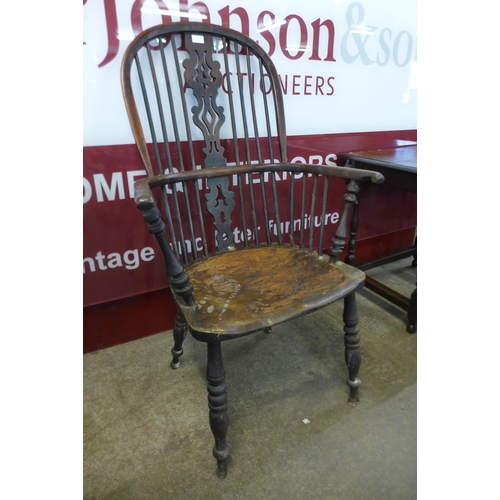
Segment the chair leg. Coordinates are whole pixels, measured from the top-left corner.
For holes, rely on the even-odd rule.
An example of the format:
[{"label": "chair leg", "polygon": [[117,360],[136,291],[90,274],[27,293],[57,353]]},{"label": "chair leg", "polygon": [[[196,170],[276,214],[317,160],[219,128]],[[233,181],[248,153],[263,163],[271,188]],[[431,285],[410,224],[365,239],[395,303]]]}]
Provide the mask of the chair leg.
[{"label": "chair leg", "polygon": [[217,461],[217,473],[220,478],[226,477],[227,471],[227,460],[230,453],[226,443],[226,435],[228,427],[227,402],[227,398],[225,378],[225,372],[222,359],[221,341],[207,342],[207,351],[208,357],[207,370],[208,392],[209,420],[211,429],[215,439],[215,445],[213,449],[213,455]]},{"label": "chair leg", "polygon": [[345,359],[349,374],[347,384],[350,389],[350,396],[348,402],[351,406],[356,406],[359,402],[359,388],[362,382],[358,377],[359,368],[361,363],[359,325],[359,319],[357,309],[355,293],[350,294],[344,298],[344,312],[343,316],[345,337],[344,335],[345,353]]},{"label": "chair leg", "polygon": [[182,345],[187,333],[187,326],[185,318],[181,310],[178,307],[173,332],[174,342],[174,346],[171,351],[173,357],[170,365],[172,369],[176,369],[180,367],[180,362],[179,358],[183,353]]}]

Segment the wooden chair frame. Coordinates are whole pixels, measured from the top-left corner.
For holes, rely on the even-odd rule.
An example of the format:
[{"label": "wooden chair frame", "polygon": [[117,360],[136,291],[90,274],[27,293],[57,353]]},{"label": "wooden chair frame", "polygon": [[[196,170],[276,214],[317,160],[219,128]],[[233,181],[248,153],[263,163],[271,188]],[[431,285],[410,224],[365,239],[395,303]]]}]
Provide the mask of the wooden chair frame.
[{"label": "wooden chair frame", "polygon": [[[345,357],[348,370],[349,403],[354,406],[358,402],[360,354],[358,316],[354,292],[364,285],[364,273],[340,260],[348,236],[352,209],[357,203],[360,182],[381,183],[384,177],[376,172],[332,166],[288,163],[283,98],[277,72],[270,58],[256,42],[234,30],[203,23],[174,23],[151,28],[138,35],[128,48],[123,59],[121,78],[124,98],[133,133],[148,177],[135,183],[135,203],[161,247],[172,292],[177,304],[171,368],[179,368],[184,340],[188,329],[196,339],[207,343],[208,364],[207,368],[209,419],[215,442],[213,452],[220,478],[226,476],[229,451],[226,441],[228,425],[225,375],[220,342],[263,330],[270,331],[274,326],[344,298]],[[342,188],[344,207],[329,249],[325,254],[324,245],[328,215],[326,209],[333,186]],[[277,179],[286,180],[289,186],[286,197],[277,186]],[[230,132],[223,138],[220,131],[225,122],[230,122]],[[167,49],[174,66],[167,71]],[[229,181],[237,179],[237,189],[231,191]],[[197,164],[196,154],[202,154],[202,169]],[[137,105],[136,96],[142,96],[142,109]],[[243,230],[234,232],[235,219]],[[202,134],[201,139],[195,139],[196,127]],[[178,56],[187,52],[188,57],[181,62]],[[355,235],[351,234],[350,246],[355,245]],[[289,209],[288,222],[282,214]],[[248,93],[245,89],[244,74],[247,78]],[[260,92],[254,82],[257,78],[260,83]],[[233,165],[226,159],[231,153]],[[200,203],[204,194],[207,204]]]}]

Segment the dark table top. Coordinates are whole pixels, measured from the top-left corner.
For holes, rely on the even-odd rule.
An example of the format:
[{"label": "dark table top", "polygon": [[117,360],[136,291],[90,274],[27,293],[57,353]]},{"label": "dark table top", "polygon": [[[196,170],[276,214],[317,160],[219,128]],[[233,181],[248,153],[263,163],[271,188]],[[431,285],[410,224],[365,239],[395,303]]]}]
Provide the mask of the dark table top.
[{"label": "dark table top", "polygon": [[338,155],[339,159],[351,160],[381,166],[413,173],[417,174],[417,146],[406,146],[397,148],[355,152],[347,153]]}]

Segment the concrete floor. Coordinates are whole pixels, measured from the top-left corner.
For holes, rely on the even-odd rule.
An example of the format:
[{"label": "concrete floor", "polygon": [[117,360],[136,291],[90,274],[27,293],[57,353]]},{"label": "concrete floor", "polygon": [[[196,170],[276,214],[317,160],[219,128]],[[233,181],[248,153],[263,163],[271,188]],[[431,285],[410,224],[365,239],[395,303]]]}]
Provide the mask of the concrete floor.
[{"label": "concrete floor", "polygon": [[[223,343],[228,393],[229,419],[228,444],[232,453],[227,478],[217,479],[215,460],[212,456],[213,438],[209,427],[205,377],[206,347],[188,335],[185,342],[181,368],[175,371],[169,368],[172,335],[170,331],[104,350],[84,355],[84,499],[248,499],[409,500],[417,498],[417,334],[406,334],[404,312],[366,289],[358,295],[362,347],[360,404],[353,408],[348,405],[343,343],[342,303],[335,304],[302,318],[274,328],[271,335],[263,332]],[[409,296],[415,285],[416,270],[410,266],[411,258],[367,272]]]}]

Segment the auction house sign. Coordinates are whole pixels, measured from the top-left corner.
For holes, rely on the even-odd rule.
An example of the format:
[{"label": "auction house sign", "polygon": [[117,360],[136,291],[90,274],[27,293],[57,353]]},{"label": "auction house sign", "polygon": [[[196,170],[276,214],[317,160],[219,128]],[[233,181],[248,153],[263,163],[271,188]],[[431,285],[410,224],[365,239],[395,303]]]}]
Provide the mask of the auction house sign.
[{"label": "auction house sign", "polygon": [[130,41],[143,30],[158,24],[185,21],[214,23],[237,30],[257,41],[272,58],[277,68],[284,94],[290,161],[331,164],[336,158],[331,139],[334,134],[416,130],[416,0],[366,0],[359,2],[347,0],[291,0],[280,2],[236,0],[230,4],[225,0],[188,1],[150,0],[84,0],[83,60],[84,68],[84,168],[83,191],[84,215],[84,305],[91,305],[159,289],[167,285],[163,264],[153,238],[147,231],[141,215],[133,203],[133,182],[145,175],[133,138],[122,97],[119,74],[122,57]]}]

